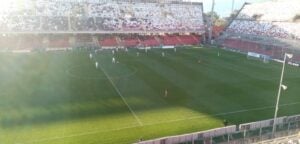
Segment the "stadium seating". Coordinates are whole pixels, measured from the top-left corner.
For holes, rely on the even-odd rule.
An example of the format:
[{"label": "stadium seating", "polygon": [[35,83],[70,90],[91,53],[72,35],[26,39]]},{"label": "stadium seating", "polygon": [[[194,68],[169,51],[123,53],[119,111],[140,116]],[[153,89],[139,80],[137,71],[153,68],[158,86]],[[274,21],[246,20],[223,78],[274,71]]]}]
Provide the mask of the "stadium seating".
[{"label": "stadium seating", "polygon": [[142,36],[140,37],[141,43],[142,45],[146,47],[149,47],[160,46],[160,42],[157,40],[158,39],[154,37],[156,36]]},{"label": "stadium seating", "polygon": [[245,53],[249,52],[253,52],[262,54],[270,56],[273,58],[278,59],[282,59],[285,52],[292,53],[294,54],[292,61],[300,63],[300,55],[299,53],[295,53],[292,51],[288,49],[278,46],[270,44],[271,45],[262,44],[245,40],[237,39],[226,39],[223,44],[223,46],[229,48]]},{"label": "stadium seating", "polygon": [[250,20],[234,20],[228,28],[227,30],[228,32],[239,33],[247,34],[252,35],[256,35],[272,37],[285,38],[291,37],[291,33],[288,32],[288,31],[281,27],[277,26],[270,22],[248,21]]},{"label": "stadium seating", "polygon": [[103,40],[99,40],[99,44],[103,47],[117,47],[119,45],[117,41],[116,37],[109,37],[105,38],[101,39]]},{"label": "stadium seating", "polygon": [[286,1],[282,0],[278,0],[276,1],[270,1],[259,3],[247,4],[239,14],[237,18],[238,19],[256,20],[267,21],[285,21],[290,20],[294,18],[295,14],[299,13],[300,6],[298,0],[292,0]]},{"label": "stadium seating", "polygon": [[233,33],[252,35],[256,36],[273,37],[285,39],[300,39],[300,24],[297,18],[297,14],[299,14],[300,8],[300,1],[296,0],[285,1],[283,0],[279,0],[277,1],[271,1],[259,3],[250,4],[246,4],[242,10],[241,10],[236,19],[232,21],[232,22],[227,29],[226,32]]},{"label": "stadium seating", "polygon": [[13,1],[8,3],[5,10],[0,11],[0,30],[5,31],[146,31],[203,31],[204,26],[202,16],[202,3],[197,3],[192,5],[184,2],[178,3],[156,3],[143,1],[139,2],[117,1],[103,1],[99,2],[90,0],[86,4],[79,1],[60,0],[58,1],[48,0],[30,0],[19,2]]},{"label": "stadium seating", "polygon": [[198,39],[192,35],[182,35],[178,36],[179,39],[182,44],[187,45],[195,45],[199,44],[199,39]]},{"label": "stadium seating", "polygon": [[292,61],[300,62],[300,54],[296,54],[298,55],[294,55],[292,59],[294,60]]},{"label": "stadium seating", "polygon": [[57,36],[50,36],[49,39],[49,43],[48,48],[67,48],[71,47],[69,42],[69,38],[65,36],[59,36],[55,35]]},{"label": "stadium seating", "polygon": [[[119,47],[119,48],[124,47],[150,47],[171,46],[192,45],[196,45],[200,44],[200,36],[196,35],[170,35],[158,36],[152,35],[154,36],[137,35],[133,36],[129,35],[104,36],[102,35],[94,36],[87,34],[80,34],[75,36],[63,34],[54,34],[49,36],[45,35],[39,35],[25,34],[27,35],[12,36],[12,35],[0,37],[0,43],[3,48],[14,49],[24,49],[47,48],[62,48],[79,47],[83,47],[90,46],[97,47],[102,46],[103,48],[108,47],[114,48]],[[97,41],[97,37],[101,37]],[[93,37],[96,37],[95,41]]]},{"label": "stadium seating", "polygon": [[93,41],[93,39],[91,35],[77,35],[76,38],[76,42],[79,43],[92,43]]},{"label": "stadium seating", "polygon": [[172,45],[170,46],[182,45],[182,41],[181,43],[180,41],[176,35],[164,35],[166,36],[162,36],[160,37],[163,45],[167,46]]},{"label": "stadium seating", "polygon": [[[14,39],[14,46],[6,46],[17,48],[20,44],[24,47],[48,47],[53,48],[68,47],[72,46],[76,47],[80,47],[84,44],[90,44],[95,46],[110,47],[132,47],[141,46],[150,47],[186,45],[192,45],[199,44],[199,38],[195,35],[178,35],[179,33],[204,33],[204,24],[203,20],[202,3],[175,2],[171,1],[158,2],[142,0],[134,2],[128,1],[109,1],[87,0],[83,2],[80,0],[30,0],[22,1],[12,0],[4,3],[4,7],[0,12],[0,32],[5,33],[24,33],[29,34],[28,37],[33,33],[41,33],[38,42],[29,40],[25,35]],[[137,34],[144,33],[134,37],[122,34],[128,32]],[[167,33],[176,33],[177,35],[158,36],[158,34]],[[5,43],[7,37],[0,38],[1,43]],[[94,38],[86,33],[98,34]],[[113,36],[107,36],[108,33],[117,33]],[[46,35],[48,34],[55,35],[59,38]],[[100,35],[105,38],[97,39]],[[157,34],[150,37],[148,34]],[[144,36],[145,32],[149,36]]]},{"label": "stadium seating", "polygon": [[[41,26],[43,31],[65,31],[69,30],[68,25],[68,18],[66,17],[56,16],[58,17],[45,17],[41,18]],[[26,23],[24,23],[23,27],[27,27]],[[32,30],[31,28],[31,31],[35,31],[34,27]],[[21,28],[20,30],[22,30]]]},{"label": "stadium seating", "polygon": [[122,45],[126,47],[136,47],[141,44],[140,43],[140,42],[137,36],[136,37],[132,36],[130,36],[122,38]]},{"label": "stadium seating", "polygon": [[27,35],[20,38],[20,49],[28,49],[39,48],[43,48],[43,38],[38,36]]},{"label": "stadium seating", "polygon": [[2,35],[4,36],[1,36],[0,41],[1,48],[2,50],[11,49],[17,49],[18,47],[19,37],[6,35]]},{"label": "stadium seating", "polygon": [[298,0],[292,0],[288,1],[282,0],[277,0],[275,1],[271,1],[263,2],[259,3],[247,4],[241,9],[237,16],[229,25],[224,32],[226,34],[221,38],[224,42],[221,42],[223,46],[229,48],[245,53],[249,52],[253,52],[262,54],[270,56],[276,59],[283,59],[284,53],[286,52],[295,54],[292,60],[295,62],[300,63],[299,57],[299,53],[295,48],[296,44],[300,39],[300,25],[299,21],[300,1]]}]

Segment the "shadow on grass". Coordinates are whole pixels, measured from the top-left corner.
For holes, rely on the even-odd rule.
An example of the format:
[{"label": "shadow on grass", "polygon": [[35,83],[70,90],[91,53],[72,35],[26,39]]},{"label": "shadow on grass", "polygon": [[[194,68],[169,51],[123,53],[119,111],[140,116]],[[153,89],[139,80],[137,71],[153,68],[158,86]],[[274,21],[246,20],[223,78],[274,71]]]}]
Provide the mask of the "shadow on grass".
[{"label": "shadow on grass", "polygon": [[[228,109],[238,110],[252,103],[257,103],[257,105],[269,104],[270,100],[273,96],[272,83],[268,82],[271,86],[266,87],[265,84],[255,85],[257,81],[252,81],[252,77],[243,77],[246,84],[230,81],[231,76],[227,77],[225,75],[240,75],[243,71],[247,72],[248,69],[242,69],[238,73],[226,67],[226,62],[222,59],[214,61],[208,60],[211,53],[207,53],[201,49],[202,58],[207,60],[211,64],[200,67],[198,63],[192,64],[195,59],[186,59],[190,57],[198,58],[197,53],[184,54],[176,54],[177,59],[168,56],[164,58],[160,56],[160,50],[149,52],[152,58],[146,57],[137,59],[134,53],[117,56],[125,61],[126,65],[133,66],[139,70],[135,75],[134,78],[144,82],[152,91],[147,91],[153,93],[138,97],[139,102],[131,101],[135,96],[125,94],[125,98],[133,109],[137,112],[174,107],[185,107],[201,113],[205,113],[211,115],[215,113],[228,112]],[[33,96],[28,99],[28,101],[24,101],[24,109],[41,109],[42,112],[35,114],[27,114],[26,111],[19,115],[14,117],[10,116],[2,116],[0,123],[2,128],[15,128],[30,125],[40,125],[64,121],[68,121],[84,119],[95,117],[103,117],[118,114],[130,113],[126,105],[108,80],[93,80],[87,81],[62,77],[61,75],[60,80],[54,82],[61,84],[56,88],[57,92],[52,94],[46,91],[36,91],[35,95],[44,95],[43,97]],[[122,84],[132,87],[131,93],[135,92],[134,88],[138,88],[132,79],[128,78],[127,80],[123,80],[113,81],[117,84]],[[166,67],[172,76],[167,76],[168,73],[157,71],[161,67]],[[111,58],[112,57],[108,56],[100,60],[109,65]],[[212,69],[225,72],[219,75],[210,71]],[[44,81],[51,81],[53,74],[48,77],[43,77]],[[164,97],[164,90],[167,89],[170,96]],[[251,86],[256,91],[263,91],[263,94],[251,91]],[[54,66],[55,70],[61,68],[61,66]],[[223,119],[223,116],[216,116],[217,119]],[[239,118],[229,119],[237,122]],[[182,63],[183,58],[188,60]],[[224,66],[213,65],[217,63]],[[125,89],[120,88],[121,93]],[[271,95],[263,97],[259,95],[265,95]],[[258,96],[251,96],[256,93]],[[108,67],[104,65],[104,70]],[[264,87],[259,89],[259,85]],[[248,87],[240,88],[242,87],[246,85]],[[173,81],[178,79],[179,82]],[[227,66],[233,65],[231,63]],[[181,79],[183,83],[180,83]]]}]

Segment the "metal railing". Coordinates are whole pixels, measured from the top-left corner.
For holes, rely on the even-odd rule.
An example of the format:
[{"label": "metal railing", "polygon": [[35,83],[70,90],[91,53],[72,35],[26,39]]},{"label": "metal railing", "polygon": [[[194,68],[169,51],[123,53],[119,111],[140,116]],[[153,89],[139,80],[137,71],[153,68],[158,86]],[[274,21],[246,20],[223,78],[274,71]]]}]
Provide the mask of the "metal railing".
[{"label": "metal railing", "polygon": [[288,116],[280,117],[276,119],[276,131],[273,138],[272,132],[272,128],[274,121],[274,119],[265,120],[237,125],[233,125],[221,128],[214,129],[210,130],[187,134],[167,137],[146,141],[137,142],[136,144],[213,144],[217,143],[240,144],[256,143],[265,141],[269,140],[273,140],[273,142],[277,138],[285,137],[297,134],[300,130],[300,115],[296,115],[292,116]]}]

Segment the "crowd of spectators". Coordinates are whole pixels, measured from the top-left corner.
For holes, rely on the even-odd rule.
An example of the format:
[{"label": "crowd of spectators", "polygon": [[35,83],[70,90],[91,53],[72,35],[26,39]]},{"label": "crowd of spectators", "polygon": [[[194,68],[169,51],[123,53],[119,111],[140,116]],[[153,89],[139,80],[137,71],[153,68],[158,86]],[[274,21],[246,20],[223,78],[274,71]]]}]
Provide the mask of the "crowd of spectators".
[{"label": "crowd of spectators", "polygon": [[177,31],[195,31],[204,30],[204,26],[202,13],[203,13],[201,4],[175,3],[132,2],[120,1],[86,1],[84,2],[76,0],[23,0],[27,2],[20,4],[12,0],[12,2],[7,2],[7,8],[0,11],[0,31],[82,31],[162,31],[168,31],[172,30]]},{"label": "crowd of spectators", "polygon": [[270,1],[259,3],[250,4],[246,4],[240,12],[235,20],[234,19],[227,29],[226,32],[236,33],[240,34],[255,35],[261,36],[281,38],[288,39],[300,39],[300,23],[294,19],[299,15],[300,9],[300,0],[291,0],[287,1],[283,0],[278,0],[276,1]]},{"label": "crowd of spectators", "polygon": [[283,28],[273,24],[274,23],[261,21],[242,20],[241,20],[236,20],[232,22],[227,31],[230,32],[246,34],[253,35],[259,35],[273,37],[285,38],[289,37],[289,33],[284,29]]},{"label": "crowd of spectators", "polygon": [[278,0],[274,1],[269,1],[257,3],[249,4],[245,5],[243,9],[239,14],[237,18],[240,19],[250,19],[254,20],[271,21],[290,21],[294,19],[295,14],[299,14],[300,6],[300,1],[298,0],[291,0],[285,1],[287,0]]}]

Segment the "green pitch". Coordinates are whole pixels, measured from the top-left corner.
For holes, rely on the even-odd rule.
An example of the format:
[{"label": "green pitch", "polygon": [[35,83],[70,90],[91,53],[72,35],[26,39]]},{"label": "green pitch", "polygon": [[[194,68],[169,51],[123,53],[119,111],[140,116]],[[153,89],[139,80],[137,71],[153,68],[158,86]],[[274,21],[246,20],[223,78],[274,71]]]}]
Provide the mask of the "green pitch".
[{"label": "green pitch", "polygon": [[[268,64],[255,60],[248,60],[245,55],[224,51],[219,49],[201,48],[192,48],[190,49],[177,49],[176,53],[172,50],[165,50],[166,57],[162,57],[162,49],[151,50],[147,53],[143,50],[131,50],[127,53],[123,51],[116,52],[115,57],[118,62],[112,65],[112,51],[103,51],[94,56],[92,61],[89,57],[89,52],[63,52],[22,54],[0,53],[0,144],[100,144],[131,143],[136,142],[141,138],[145,140],[159,137],[200,131],[223,126],[223,119],[228,120],[230,124],[235,124],[272,118],[281,69],[281,64],[272,62]],[[279,116],[300,114],[300,68],[287,66],[284,84],[288,86],[288,90],[284,91],[281,98]],[[99,62],[99,68],[95,69],[95,61]],[[139,51],[140,55],[135,54]]]}]

